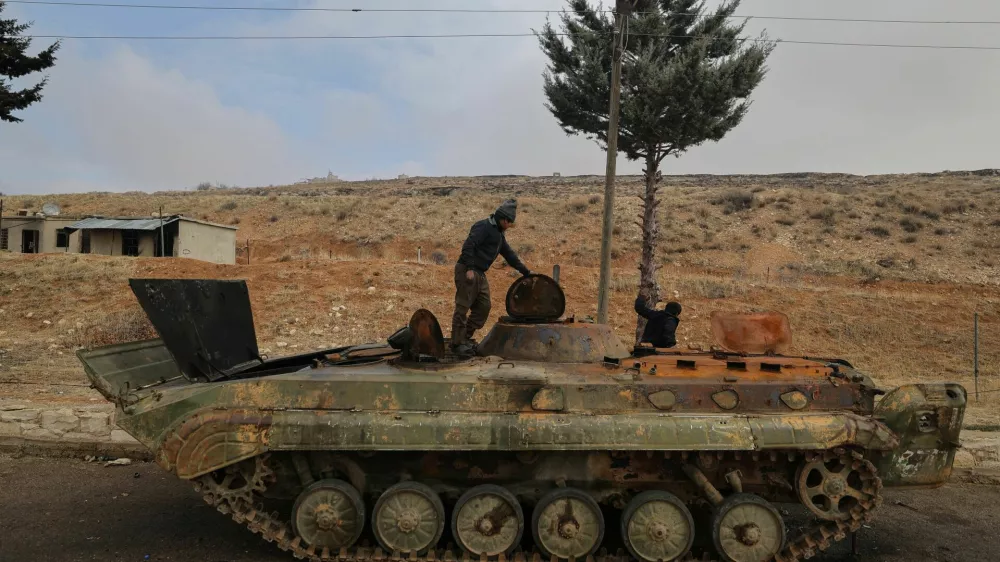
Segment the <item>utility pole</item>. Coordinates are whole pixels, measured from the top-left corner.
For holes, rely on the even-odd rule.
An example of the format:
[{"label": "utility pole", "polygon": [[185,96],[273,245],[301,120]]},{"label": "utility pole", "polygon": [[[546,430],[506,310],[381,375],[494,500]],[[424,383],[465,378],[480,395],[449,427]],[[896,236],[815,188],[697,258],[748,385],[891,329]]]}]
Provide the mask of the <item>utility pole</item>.
[{"label": "utility pole", "polygon": [[608,293],[611,273],[611,251],[614,216],[614,194],[617,152],[618,123],[621,81],[621,71],[624,42],[623,26],[631,6],[631,0],[616,0],[614,43],[612,59],[613,64],[610,89],[609,127],[607,137],[607,156],[602,237],[597,320],[598,323],[606,324],[608,320],[609,297]]},{"label": "utility pole", "polygon": [[159,208],[160,232],[160,249],[161,253],[160,257],[166,257],[165,252],[164,230],[163,217],[163,210],[162,205]]}]

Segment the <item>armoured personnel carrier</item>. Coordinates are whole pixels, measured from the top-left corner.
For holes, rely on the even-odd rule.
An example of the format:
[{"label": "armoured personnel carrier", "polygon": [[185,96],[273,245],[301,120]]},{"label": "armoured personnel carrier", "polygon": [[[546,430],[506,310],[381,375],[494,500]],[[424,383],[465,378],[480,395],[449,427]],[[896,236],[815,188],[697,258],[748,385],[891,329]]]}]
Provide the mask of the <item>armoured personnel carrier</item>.
[{"label": "armoured personnel carrier", "polygon": [[[116,424],[152,450],[160,467],[192,483],[210,505],[297,558],[316,561],[419,560],[634,560],[653,562],[698,558],[742,562],[803,560],[854,532],[876,512],[883,486],[936,487],[949,479],[966,403],[966,390],[954,383],[906,385],[886,392],[842,359],[784,356],[791,338],[784,315],[713,315],[713,332],[720,346],[705,350],[626,349],[608,326],[566,318],[563,290],[550,277],[534,275],[515,281],[506,295],[506,312],[479,344],[476,358],[450,358],[437,319],[423,308],[384,344],[356,345],[280,358],[259,356],[247,288],[242,281],[132,280],[130,285],[161,338],[80,351],[79,355],[94,386],[117,405]],[[777,502],[802,503],[813,521],[790,535]]]}]

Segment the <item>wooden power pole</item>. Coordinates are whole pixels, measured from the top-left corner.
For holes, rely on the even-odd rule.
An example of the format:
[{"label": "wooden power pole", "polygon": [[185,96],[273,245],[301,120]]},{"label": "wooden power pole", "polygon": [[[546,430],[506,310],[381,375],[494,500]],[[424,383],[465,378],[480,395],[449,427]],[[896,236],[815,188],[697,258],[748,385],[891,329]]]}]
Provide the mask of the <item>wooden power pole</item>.
[{"label": "wooden power pole", "polygon": [[160,232],[160,257],[166,257],[165,250],[164,230],[163,215],[163,209],[162,204],[159,208]]},{"label": "wooden power pole", "polygon": [[607,156],[601,253],[597,321],[602,324],[608,323],[609,291],[611,272],[611,252],[614,215],[614,193],[616,169],[621,74],[624,40],[623,26],[631,6],[631,0],[616,0],[615,25],[610,92],[609,124],[607,138]]}]

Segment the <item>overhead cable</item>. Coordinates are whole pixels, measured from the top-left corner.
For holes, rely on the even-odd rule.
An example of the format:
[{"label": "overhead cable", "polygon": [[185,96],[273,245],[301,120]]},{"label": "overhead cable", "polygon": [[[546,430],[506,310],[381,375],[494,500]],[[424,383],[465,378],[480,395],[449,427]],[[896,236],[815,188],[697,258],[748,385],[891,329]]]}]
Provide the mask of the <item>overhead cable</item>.
[{"label": "overhead cable", "polygon": [[[374,40],[397,39],[436,39],[536,37],[536,33],[465,33],[463,34],[394,34],[372,35],[301,35],[249,36],[245,35],[189,36],[125,35],[72,35],[68,34],[50,35],[32,35],[24,37],[41,39],[96,40],[133,40],[178,41],[285,40]],[[775,39],[774,43],[783,44],[859,47],[952,50],[976,50],[993,51],[1000,50],[1000,46],[954,45],[872,43]],[[686,38],[697,38],[697,36],[669,35],[630,33],[633,37]],[[770,38],[737,38],[742,42],[772,42]],[[559,36],[567,36],[567,33],[555,33]]]},{"label": "overhead cable", "polygon": [[[6,3],[51,6],[139,9],[194,10],[223,11],[298,12],[361,13],[470,13],[499,14],[503,13],[518,14],[534,13],[543,14],[561,13],[560,10],[523,9],[439,8],[358,8],[246,6],[232,5],[215,6],[211,5],[130,4],[106,2],[86,2],[43,0],[5,0]],[[733,14],[725,17],[735,19],[744,19],[863,23],[914,24],[951,25],[1000,25],[1000,20],[930,20],[835,17],[756,15]],[[696,16],[711,16],[712,14],[688,13],[674,12],[675,15]],[[597,10],[602,13],[612,13],[614,10]],[[636,14],[645,14],[651,12],[632,12]]]}]

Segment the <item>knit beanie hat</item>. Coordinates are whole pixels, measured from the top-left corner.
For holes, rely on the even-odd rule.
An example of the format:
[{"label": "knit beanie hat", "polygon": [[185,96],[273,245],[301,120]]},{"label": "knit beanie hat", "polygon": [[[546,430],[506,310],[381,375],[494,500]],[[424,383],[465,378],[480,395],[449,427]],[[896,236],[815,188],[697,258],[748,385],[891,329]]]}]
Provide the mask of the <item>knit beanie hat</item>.
[{"label": "knit beanie hat", "polygon": [[494,214],[495,218],[505,218],[511,222],[515,222],[517,203],[515,199],[508,199],[498,207]]}]

